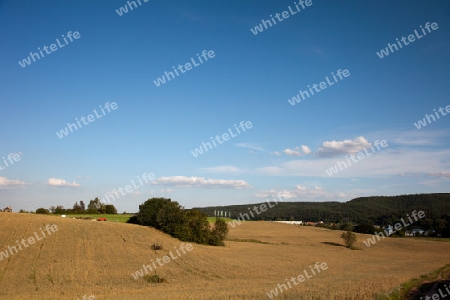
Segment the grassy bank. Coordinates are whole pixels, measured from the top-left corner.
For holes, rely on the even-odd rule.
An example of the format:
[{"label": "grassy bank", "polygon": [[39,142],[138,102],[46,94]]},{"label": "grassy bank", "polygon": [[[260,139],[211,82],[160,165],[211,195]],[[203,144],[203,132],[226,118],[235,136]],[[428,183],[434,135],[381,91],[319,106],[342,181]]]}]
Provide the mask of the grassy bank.
[{"label": "grassy bank", "polygon": [[[445,280],[450,281],[450,264],[445,265],[445,266],[427,274],[411,280],[405,283],[393,290],[390,294],[384,295],[379,295],[375,300],[414,300],[425,299],[425,295],[431,295],[437,293],[437,290],[442,287]],[[411,294],[414,290],[414,295]]]}]

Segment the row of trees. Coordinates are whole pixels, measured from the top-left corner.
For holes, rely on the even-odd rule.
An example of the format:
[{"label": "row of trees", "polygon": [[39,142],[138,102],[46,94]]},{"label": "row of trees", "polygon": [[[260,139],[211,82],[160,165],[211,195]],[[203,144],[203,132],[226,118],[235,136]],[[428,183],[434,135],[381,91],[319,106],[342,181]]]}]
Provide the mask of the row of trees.
[{"label": "row of trees", "polygon": [[[408,229],[417,228],[434,231],[437,236],[450,237],[450,193],[435,193],[433,194],[419,194],[392,196],[377,196],[357,198],[344,203],[338,202],[278,202],[277,205],[255,216],[251,220],[301,220],[305,222],[310,221],[315,222],[322,221],[326,223],[335,223],[337,228],[331,229],[342,229],[343,224],[350,222],[354,224],[380,225],[386,226],[401,222],[401,219],[407,220],[407,215],[414,211],[424,211],[426,217],[414,222]],[[231,212],[231,216],[235,218],[241,213],[246,213],[250,205],[230,205],[232,206],[213,207],[197,208],[201,211],[211,215],[218,209]]]},{"label": "row of trees", "polygon": [[[407,231],[411,231],[412,229],[419,228],[424,230],[427,237],[437,237],[450,238],[450,217],[443,216],[445,219],[433,220],[429,219],[419,220],[413,223],[408,225],[408,227],[402,227],[402,229],[393,233],[389,236],[398,237],[405,237]],[[335,230],[353,231],[354,232],[366,234],[375,234],[378,232],[384,232],[386,229],[382,227],[375,227],[373,223],[369,222],[370,223],[358,223],[360,224],[344,223],[339,225],[335,224],[330,225],[326,224],[317,225],[317,226]],[[400,223],[400,219],[394,218],[393,219],[392,223],[383,227],[393,226],[397,223]],[[417,234],[416,234],[416,236],[422,236]]]},{"label": "row of trees", "polygon": [[[435,220],[444,219],[445,215],[450,215],[450,193],[437,193],[433,194],[420,194],[393,196],[377,196],[356,198],[350,201],[344,203],[340,202],[295,202],[279,201],[276,206],[254,216],[253,220],[264,220],[268,221],[281,220],[298,220],[315,222],[319,221],[330,222],[341,222],[349,219],[356,223],[368,222],[370,221],[380,225],[386,225],[391,224],[399,218],[404,218],[413,211],[423,211],[428,219]],[[232,218],[236,218],[242,213],[248,212],[249,204],[245,205],[233,205],[217,207],[196,208],[212,216],[215,210],[225,210],[231,213]]]},{"label": "row of trees", "polygon": [[93,199],[95,200],[90,200],[89,205],[88,203],[87,207],[84,201],[75,202],[72,209],[66,209],[62,206],[58,205],[59,206],[52,206],[48,209],[42,208],[38,208],[36,211],[37,214],[96,214],[117,214],[117,210],[114,205],[107,204],[103,203],[97,198]]},{"label": "row of trees", "polygon": [[151,198],[139,206],[139,213],[131,218],[128,222],[145,226],[151,226],[185,242],[193,242],[203,244],[219,246],[223,246],[229,229],[225,221],[219,217],[211,229],[207,219],[207,215],[195,209],[185,210],[178,202],[165,198]]}]

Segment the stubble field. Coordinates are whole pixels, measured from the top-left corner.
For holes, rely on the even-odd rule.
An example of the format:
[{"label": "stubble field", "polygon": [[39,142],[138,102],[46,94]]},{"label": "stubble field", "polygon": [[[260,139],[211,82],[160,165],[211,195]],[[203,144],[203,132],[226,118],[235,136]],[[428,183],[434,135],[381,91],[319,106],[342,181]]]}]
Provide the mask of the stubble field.
[{"label": "stubble field", "polygon": [[[324,229],[266,222],[246,222],[232,229],[225,247],[211,247],[193,244],[193,250],[157,268],[157,274],[166,279],[167,283],[157,284],[149,283],[142,279],[134,280],[131,274],[154,261],[180,248],[181,242],[153,229],[130,224],[87,221],[26,214],[0,213],[0,252],[18,243],[14,242],[32,236],[47,224],[57,224],[58,231],[38,242],[0,261],[0,299],[76,299],[92,295],[99,299],[269,299],[266,293],[292,277],[302,274],[317,262],[324,262],[328,265],[327,269],[282,293],[275,299],[343,299],[372,299],[377,295],[388,292],[407,280],[440,268],[450,262],[450,243],[415,239],[385,239],[368,248],[361,242],[369,235],[358,235],[356,246],[362,250],[349,250],[341,246],[340,231],[332,231]],[[163,250],[154,251],[150,248],[153,243],[163,244]]]}]

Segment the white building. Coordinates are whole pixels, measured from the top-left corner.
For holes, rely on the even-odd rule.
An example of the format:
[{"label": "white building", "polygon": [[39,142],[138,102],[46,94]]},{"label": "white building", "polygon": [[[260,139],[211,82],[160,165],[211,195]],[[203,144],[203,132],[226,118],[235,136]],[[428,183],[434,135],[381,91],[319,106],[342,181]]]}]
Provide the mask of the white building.
[{"label": "white building", "polygon": [[303,225],[303,222],[301,221],[273,221],[276,222],[288,224],[299,225]]}]

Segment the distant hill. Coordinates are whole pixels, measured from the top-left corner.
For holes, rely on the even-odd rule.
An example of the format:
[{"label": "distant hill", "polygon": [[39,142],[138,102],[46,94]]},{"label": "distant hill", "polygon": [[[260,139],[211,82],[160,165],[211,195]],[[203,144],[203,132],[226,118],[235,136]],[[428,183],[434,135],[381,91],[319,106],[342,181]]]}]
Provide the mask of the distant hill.
[{"label": "distant hill", "polygon": [[349,220],[355,222],[371,222],[379,224],[392,224],[392,222],[400,218],[404,218],[413,211],[424,211],[427,219],[448,219],[450,215],[450,193],[437,193],[433,194],[417,194],[393,196],[382,196],[360,197],[344,203],[342,202],[280,202],[275,206],[257,215],[253,209],[254,206],[259,207],[263,202],[257,204],[237,205],[195,208],[204,212],[210,216],[214,216],[214,210],[231,212],[231,218],[237,218],[242,213],[248,213],[250,207],[254,215],[253,220],[291,220],[337,222]]}]

